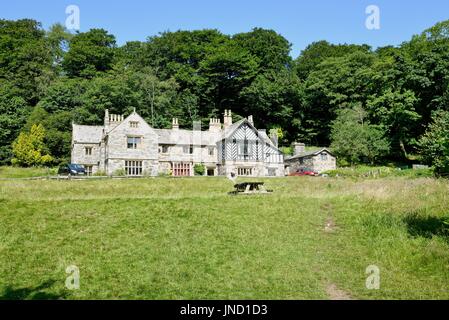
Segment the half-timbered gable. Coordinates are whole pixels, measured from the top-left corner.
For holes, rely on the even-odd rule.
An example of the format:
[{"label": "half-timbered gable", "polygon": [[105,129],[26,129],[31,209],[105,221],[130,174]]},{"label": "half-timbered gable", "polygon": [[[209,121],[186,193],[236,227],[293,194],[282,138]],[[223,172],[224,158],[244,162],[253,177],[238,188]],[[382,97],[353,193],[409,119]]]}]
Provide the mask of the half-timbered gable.
[{"label": "half-timbered gable", "polygon": [[230,126],[224,131],[224,137],[218,142],[218,150],[220,150],[219,161],[221,164],[221,173],[226,174],[256,176],[263,176],[268,175],[279,176],[283,175],[283,155],[268,137],[264,131],[260,131],[255,128],[248,119],[245,118]]}]

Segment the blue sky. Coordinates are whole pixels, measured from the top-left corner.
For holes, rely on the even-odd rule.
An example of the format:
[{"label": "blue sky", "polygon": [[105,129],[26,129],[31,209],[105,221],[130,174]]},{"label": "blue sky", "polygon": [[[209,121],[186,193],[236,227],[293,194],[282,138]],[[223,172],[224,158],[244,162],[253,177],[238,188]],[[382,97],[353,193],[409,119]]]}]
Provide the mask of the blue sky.
[{"label": "blue sky", "polygon": [[[0,18],[7,19],[32,18],[42,22],[45,29],[55,22],[65,23],[66,17],[65,8],[72,3],[80,7],[80,31],[86,31],[91,28],[104,28],[116,36],[119,45],[132,40],[144,40],[149,36],[168,30],[214,28],[228,34],[250,31],[254,26],[273,29],[288,39],[292,44],[292,56],[295,57],[311,42],[325,39],[334,43],[365,43],[375,47],[387,45],[397,45],[410,39],[412,35],[417,34],[439,21],[449,19],[449,0],[369,0],[308,0],[224,0],[220,1],[212,0],[115,0],[75,0],[69,1],[61,0],[33,1],[13,0],[0,3]],[[377,5],[380,9],[381,30],[368,30],[365,26],[366,15],[365,8],[369,5]]]}]

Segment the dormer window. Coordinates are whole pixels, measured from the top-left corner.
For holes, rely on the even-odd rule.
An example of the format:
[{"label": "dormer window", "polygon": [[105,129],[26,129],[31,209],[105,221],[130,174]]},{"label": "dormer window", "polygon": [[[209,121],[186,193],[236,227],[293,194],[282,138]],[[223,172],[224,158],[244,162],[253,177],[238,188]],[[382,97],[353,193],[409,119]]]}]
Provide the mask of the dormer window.
[{"label": "dormer window", "polygon": [[131,128],[138,128],[139,124],[139,122],[135,121],[130,121],[129,124]]}]

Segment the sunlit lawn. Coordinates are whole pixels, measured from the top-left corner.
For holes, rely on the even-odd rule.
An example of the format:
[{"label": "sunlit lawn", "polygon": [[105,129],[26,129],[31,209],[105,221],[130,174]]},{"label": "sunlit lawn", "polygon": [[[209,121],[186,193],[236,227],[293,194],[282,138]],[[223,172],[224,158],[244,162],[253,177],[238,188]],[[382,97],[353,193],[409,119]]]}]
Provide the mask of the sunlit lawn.
[{"label": "sunlit lawn", "polygon": [[[449,242],[448,223],[449,183],[445,180],[393,178],[366,180],[294,177],[274,179],[262,179],[274,194],[262,196],[229,196],[227,192],[233,190],[233,183],[225,178],[190,178],[186,179],[154,178],[133,180],[59,181],[0,181],[0,297],[7,299],[90,299],[326,299],[333,298],[326,289],[332,284],[354,299],[394,298],[400,299],[449,298]],[[65,289],[66,267],[76,265],[80,271],[80,289],[72,291]],[[367,290],[365,270],[370,264],[380,267],[380,290]]]}]

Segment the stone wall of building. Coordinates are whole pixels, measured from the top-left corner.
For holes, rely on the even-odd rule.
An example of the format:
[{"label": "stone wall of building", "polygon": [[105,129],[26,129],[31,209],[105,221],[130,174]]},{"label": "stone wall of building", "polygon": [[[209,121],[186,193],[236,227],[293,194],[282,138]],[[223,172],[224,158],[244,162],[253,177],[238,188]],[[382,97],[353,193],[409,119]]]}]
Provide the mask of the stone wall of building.
[{"label": "stone wall of building", "polygon": [[336,158],[330,154],[326,153],[326,159],[322,159],[322,154],[316,155],[318,156],[313,157],[313,169],[320,173],[331,170],[335,170],[336,168]]},{"label": "stone wall of building", "polygon": [[312,155],[285,161],[285,164],[287,168],[286,171],[287,174],[295,172],[300,169],[309,168],[314,170],[320,173],[327,171],[336,169],[336,158],[330,154],[326,153],[327,155],[326,159],[322,159],[321,154],[316,155]]},{"label": "stone wall of building", "polygon": [[[245,170],[251,170],[251,176],[284,176],[284,167],[280,151],[273,147],[264,135],[257,134],[257,129],[241,121],[252,143],[257,140],[262,147],[257,150],[261,151],[249,161],[245,159],[235,160],[232,152],[232,160],[221,160],[222,151],[217,149],[226,132],[225,128],[230,133],[239,128],[237,123],[233,125],[230,111],[226,112],[225,121],[223,129],[218,119],[211,119],[209,131],[200,131],[201,126],[194,126],[194,130],[179,130],[178,119],[173,119],[173,129],[153,129],[135,111],[128,117],[110,114],[106,110],[104,122],[104,126],[86,126],[74,125],[72,140],[72,162],[93,167],[93,174],[99,170],[108,175],[122,174],[125,169],[125,161],[135,161],[142,162],[142,174],[155,176],[161,173],[172,173],[173,166],[190,165],[190,174],[194,175],[193,167],[197,164],[205,165],[205,175],[237,175]],[[132,137],[141,139],[136,148],[130,148],[127,141]],[[86,154],[85,147],[92,147],[92,154]],[[192,147],[194,152],[189,153]]]},{"label": "stone wall of building", "polygon": [[[124,169],[125,161],[127,160],[131,161],[132,160],[143,161],[143,170],[146,172],[151,172],[151,175],[158,175],[157,165],[154,164],[158,162],[158,137],[154,130],[137,114],[133,113],[118,125],[111,131],[108,133],[105,151],[106,167],[106,174],[111,175],[120,170]],[[128,148],[128,137],[137,137],[141,139],[136,149]],[[136,124],[134,127],[131,123]]]}]

